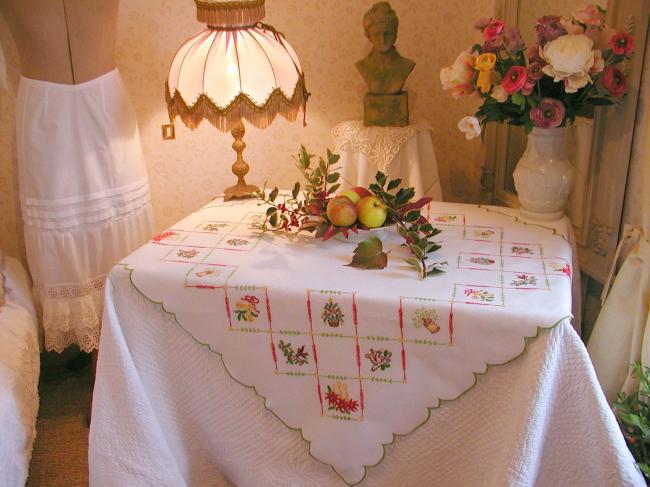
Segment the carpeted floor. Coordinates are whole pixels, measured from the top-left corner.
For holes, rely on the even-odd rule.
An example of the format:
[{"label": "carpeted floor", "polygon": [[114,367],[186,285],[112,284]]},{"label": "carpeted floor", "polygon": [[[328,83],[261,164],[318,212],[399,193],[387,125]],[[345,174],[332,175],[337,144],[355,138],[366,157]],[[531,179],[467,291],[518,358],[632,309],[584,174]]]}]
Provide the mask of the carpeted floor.
[{"label": "carpeted floor", "polygon": [[37,433],[26,487],[84,487],[88,485],[87,447],[88,437],[87,419],[91,393],[91,368],[89,364],[74,373],[63,366],[42,368],[39,387],[40,399],[40,406],[37,424]]}]

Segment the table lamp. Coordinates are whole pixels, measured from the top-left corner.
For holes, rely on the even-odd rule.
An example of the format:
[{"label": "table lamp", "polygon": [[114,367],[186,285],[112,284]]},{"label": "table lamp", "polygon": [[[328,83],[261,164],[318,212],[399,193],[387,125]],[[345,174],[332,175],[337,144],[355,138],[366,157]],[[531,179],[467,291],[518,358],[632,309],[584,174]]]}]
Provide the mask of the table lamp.
[{"label": "table lamp", "polygon": [[231,170],[237,177],[237,183],[225,190],[224,200],[247,197],[260,188],[246,183],[244,177],[250,168],[241,155],[246,145],[242,140],[245,132],[243,119],[262,130],[270,125],[278,114],[293,122],[302,107],[304,115],[309,94],[306,89],[304,76],[297,56],[283,35],[270,26],[262,23],[265,13],[265,0],[195,0],[198,20],[207,24],[207,28],[197,33],[184,42],[173,59],[166,85],[166,98],[171,124],[163,126],[163,138],[174,138],[173,122],[178,115],[186,126],[193,130],[205,119],[221,131],[230,131],[235,140],[232,146],[238,156]]}]

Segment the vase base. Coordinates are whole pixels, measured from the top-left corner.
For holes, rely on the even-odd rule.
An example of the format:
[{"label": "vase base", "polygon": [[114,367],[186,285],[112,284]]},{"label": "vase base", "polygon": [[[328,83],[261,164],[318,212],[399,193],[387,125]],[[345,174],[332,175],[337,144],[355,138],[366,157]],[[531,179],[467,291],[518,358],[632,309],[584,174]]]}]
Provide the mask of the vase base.
[{"label": "vase base", "polygon": [[563,218],[564,214],[563,210],[552,212],[539,212],[528,210],[520,206],[520,213],[522,217],[528,220],[541,221],[554,221]]}]

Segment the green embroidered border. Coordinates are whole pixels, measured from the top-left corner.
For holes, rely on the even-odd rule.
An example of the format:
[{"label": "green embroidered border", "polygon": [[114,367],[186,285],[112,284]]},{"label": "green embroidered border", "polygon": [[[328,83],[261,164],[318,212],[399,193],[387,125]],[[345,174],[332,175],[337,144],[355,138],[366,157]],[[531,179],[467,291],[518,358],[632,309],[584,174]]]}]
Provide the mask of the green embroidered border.
[{"label": "green embroidered border", "polygon": [[540,228],[548,230],[552,232],[552,234],[558,236],[567,242],[569,241],[564,235],[558,232],[556,228],[550,227],[535,223],[526,221],[517,216],[508,214],[480,204],[475,207],[484,210],[489,213],[494,213],[511,218],[516,222],[526,225],[540,227]]},{"label": "green embroidered border", "polygon": [[429,421],[432,411],[439,409],[442,405],[459,399],[476,386],[479,376],[486,375],[490,368],[508,364],[516,360],[525,353],[528,343],[539,336],[541,331],[552,329],[563,322],[571,319],[573,315],[567,315],[549,327],[538,326],[535,335],[523,337],[524,344],[521,352],[514,357],[502,363],[492,364],[486,364],[485,372],[472,372],[474,379],[473,383],[464,391],[452,399],[438,399],[438,405],[433,407],[427,407],[428,413],[426,418],[407,433],[401,434],[391,433],[393,438],[389,443],[382,444],[383,452],[381,457],[374,465],[364,465],[364,474],[358,482],[352,483],[347,482],[339,472],[332,466],[320,460],[311,454],[311,441],[304,436],[301,428],[294,428],[285,423],[275,412],[266,406],[266,397],[259,394],[255,386],[248,385],[234,378],[223,358],[222,354],[212,348],[209,344],[201,342],[185,329],[178,319],[176,313],[168,311],[162,301],[154,301],[141,291],[133,281],[133,274],[135,270],[124,263],[119,263],[116,267],[122,266],[129,276],[129,281],[134,289],[147,301],[161,307],[162,311],[171,316],[179,327],[194,341],[198,344],[205,347],[219,357],[226,372],[234,381],[243,386],[254,391],[256,395],[262,399],[264,408],[271,413],[287,428],[294,431],[299,431],[302,439],[309,444],[308,451],[309,455],[317,461],[330,467],[345,484],[351,487],[361,484],[365,480],[367,473],[367,469],[379,465],[384,459],[386,455],[386,446],[392,445],[397,437],[410,435]]}]

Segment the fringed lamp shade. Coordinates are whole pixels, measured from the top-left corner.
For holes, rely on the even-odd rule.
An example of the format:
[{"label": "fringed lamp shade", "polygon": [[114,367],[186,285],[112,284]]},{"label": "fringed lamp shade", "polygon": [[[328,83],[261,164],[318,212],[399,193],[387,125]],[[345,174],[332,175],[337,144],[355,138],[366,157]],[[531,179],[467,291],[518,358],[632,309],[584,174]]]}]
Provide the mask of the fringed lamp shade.
[{"label": "fringed lamp shade", "polygon": [[[259,128],[267,128],[278,114],[290,121],[295,120],[301,108],[305,110],[308,93],[298,57],[283,35],[270,26],[260,22],[264,15],[264,0],[195,0],[198,20],[208,23],[207,28],[191,37],[180,47],[173,60],[166,85],[166,99],[171,122],[178,115],[190,129],[195,129],[204,118],[221,131],[233,131],[236,141],[233,147],[238,153],[238,161],[244,164],[241,154],[245,145],[241,140],[244,131],[242,119]],[[243,177],[232,168],[238,177],[240,189],[233,197],[243,196]],[[235,145],[239,140],[240,152]]]}]

